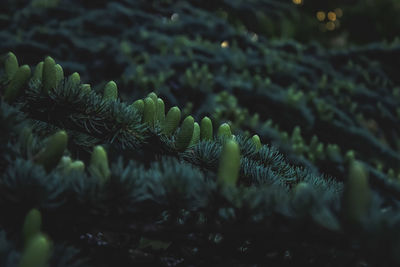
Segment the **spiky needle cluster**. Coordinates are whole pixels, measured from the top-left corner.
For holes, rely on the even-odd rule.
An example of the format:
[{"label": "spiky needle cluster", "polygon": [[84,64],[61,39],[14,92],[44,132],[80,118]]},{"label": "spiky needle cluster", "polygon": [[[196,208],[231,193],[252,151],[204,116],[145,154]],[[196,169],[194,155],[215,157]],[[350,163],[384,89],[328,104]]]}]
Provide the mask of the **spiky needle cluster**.
[{"label": "spiky needle cluster", "polygon": [[[18,258],[19,266],[24,267],[34,262],[38,266],[44,266],[49,261],[56,261],[50,254],[51,241],[40,233],[41,213],[45,214],[49,224],[46,230],[56,241],[65,238],[60,229],[79,222],[78,232],[71,230],[72,235],[92,229],[115,232],[119,231],[140,238],[126,246],[132,249],[159,248],[178,257],[182,255],[176,246],[181,244],[194,251],[185,256],[187,262],[197,261],[211,252],[206,246],[210,245],[221,255],[228,255],[241,250],[241,255],[237,259],[251,255],[266,263],[274,259],[262,256],[268,251],[289,249],[296,255],[310,252],[303,246],[317,246],[323,240],[338,251],[347,243],[346,251],[354,249],[353,243],[361,246],[357,251],[367,257],[369,249],[379,250],[378,242],[364,246],[361,242],[371,230],[375,233],[392,234],[389,241],[397,245],[399,232],[390,227],[382,228],[382,217],[395,225],[397,218],[381,212],[381,198],[371,191],[363,166],[355,160],[350,161],[351,169],[342,198],[343,184],[306,169],[291,167],[274,147],[262,145],[257,134],[249,139],[232,133],[228,124],[224,123],[218,127],[217,134],[213,135],[213,122],[206,116],[198,123],[190,114],[180,123],[182,114],[178,107],[173,107],[165,114],[165,102],[154,93],[129,105],[118,100],[117,84],[111,81],[105,85],[102,95],[94,92],[89,84],[81,84],[79,74],[75,73],[64,79],[64,70],[49,56],[37,65],[32,77],[28,66],[19,66],[14,54],[8,53],[5,59],[5,78],[1,84],[2,96],[7,103],[1,102],[0,123],[8,128],[0,135],[20,136],[0,145],[8,148],[0,179],[0,206],[6,213],[17,206],[18,217],[1,219],[0,226],[9,227],[29,210],[22,230],[26,246]],[[16,120],[23,115],[27,118],[23,120],[24,130],[4,122]],[[389,254],[388,263],[397,262],[395,255]],[[395,201],[390,208],[397,211],[398,205]],[[132,257],[131,262],[139,262],[138,257]],[[76,246],[76,238],[68,241]],[[9,104],[19,107],[14,110]]]}]

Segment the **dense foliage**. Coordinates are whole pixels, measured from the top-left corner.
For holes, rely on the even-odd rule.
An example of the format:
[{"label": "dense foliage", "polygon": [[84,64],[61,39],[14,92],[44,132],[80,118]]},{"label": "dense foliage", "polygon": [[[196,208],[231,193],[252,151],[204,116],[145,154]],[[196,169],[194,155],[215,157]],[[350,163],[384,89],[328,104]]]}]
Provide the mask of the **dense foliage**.
[{"label": "dense foliage", "polygon": [[[304,44],[286,38],[296,37],[305,29],[297,25],[298,8],[314,12],[312,1],[299,5],[269,0],[247,1],[95,1],[34,0],[30,1],[8,1],[0,15],[0,24],[8,27],[0,33],[0,51],[4,54],[0,71],[0,90],[2,98],[0,109],[0,209],[4,215],[0,219],[0,265],[25,267],[32,249],[41,247],[49,266],[130,266],[134,265],[199,266],[207,264],[241,266],[264,264],[275,266],[337,266],[341,265],[394,266],[400,262],[397,252],[400,245],[399,218],[400,181],[399,156],[400,80],[397,74],[400,55],[400,44],[381,42],[330,50],[316,43]],[[393,36],[377,30],[373,39],[354,38],[351,42],[358,43]],[[29,239],[26,232],[42,232],[49,236]],[[235,151],[240,150],[240,158],[225,151]],[[326,36],[319,39],[324,43],[332,39]],[[350,10],[343,5],[345,17]]]}]

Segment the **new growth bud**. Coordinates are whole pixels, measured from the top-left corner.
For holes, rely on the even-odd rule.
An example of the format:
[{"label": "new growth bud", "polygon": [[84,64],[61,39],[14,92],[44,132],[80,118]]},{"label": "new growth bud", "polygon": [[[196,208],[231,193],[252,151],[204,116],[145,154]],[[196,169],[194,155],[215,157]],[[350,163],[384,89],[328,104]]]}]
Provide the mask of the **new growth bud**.
[{"label": "new growth bud", "polygon": [[179,108],[175,106],[176,107],[172,107],[168,112],[164,123],[163,132],[166,135],[172,135],[176,130],[178,126],[181,119],[181,112]]},{"label": "new growth bud", "polygon": [[118,90],[117,85],[114,81],[110,81],[105,85],[103,95],[103,99],[116,100],[118,96]]},{"label": "new growth bud", "polygon": [[194,127],[194,120],[192,116],[187,116],[182,123],[181,127],[176,139],[175,146],[178,151],[184,151],[189,145],[193,135]]},{"label": "new growth bud", "polygon": [[200,135],[202,140],[211,140],[213,137],[213,128],[211,119],[206,116],[202,119],[200,129]]},{"label": "new growth bud", "polygon": [[9,103],[13,102],[20,94],[22,89],[25,84],[29,79],[31,75],[31,71],[29,66],[27,65],[23,65],[17,69],[12,78],[11,81],[7,87],[5,91],[4,99]]},{"label": "new growth bud", "polygon": [[366,215],[369,209],[371,202],[371,192],[368,181],[368,175],[363,165],[359,161],[355,160],[350,163],[348,180],[346,181],[343,197],[344,197],[343,206],[344,214],[350,224],[356,224],[360,222],[362,218]]},{"label": "new growth bud", "polygon": [[48,141],[44,149],[42,150],[35,156],[34,161],[39,164],[43,165],[47,172],[51,171],[58,163],[63,155],[64,151],[67,147],[68,139],[68,134],[64,131],[59,131],[51,136]]},{"label": "new growth bud", "polygon": [[240,151],[239,146],[236,141],[230,139],[224,144],[221,155],[219,165],[217,182],[222,185],[236,186],[239,174],[240,166]]},{"label": "new growth bud", "polygon": [[49,56],[45,58],[43,66],[42,80],[43,86],[43,92],[48,93],[49,90],[55,88],[57,85],[57,73],[55,65],[56,65],[54,59]]},{"label": "new growth bud", "polygon": [[51,253],[51,245],[49,240],[42,234],[36,234],[32,239],[27,246],[22,255],[19,265],[19,267],[46,267]]},{"label": "new growth bud", "polygon": [[103,184],[110,178],[111,174],[109,167],[107,154],[103,147],[99,145],[99,146],[94,147],[94,149],[92,153],[89,167],[89,171],[95,176],[99,177],[101,179],[101,183]]}]

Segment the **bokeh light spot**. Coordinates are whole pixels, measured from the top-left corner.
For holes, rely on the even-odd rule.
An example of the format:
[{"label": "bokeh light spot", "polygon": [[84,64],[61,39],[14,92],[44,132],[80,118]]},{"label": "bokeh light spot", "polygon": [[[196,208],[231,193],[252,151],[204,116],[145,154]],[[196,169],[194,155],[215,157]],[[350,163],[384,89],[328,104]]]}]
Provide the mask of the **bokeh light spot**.
[{"label": "bokeh light spot", "polygon": [[317,19],[320,21],[321,21],[325,20],[326,16],[326,15],[324,11],[318,11],[316,14]]},{"label": "bokeh light spot", "polygon": [[328,19],[331,21],[335,21],[336,19],[336,13],[332,11],[328,12]]},{"label": "bokeh light spot", "polygon": [[229,42],[228,41],[224,41],[221,43],[221,47],[224,48],[225,48],[229,47]]},{"label": "bokeh light spot", "polygon": [[333,31],[335,28],[336,27],[334,22],[330,21],[326,23],[326,27],[329,31]]},{"label": "bokeh light spot", "polygon": [[179,16],[177,13],[174,13],[172,14],[170,19],[173,21],[174,21],[178,20]]},{"label": "bokeh light spot", "polygon": [[343,12],[341,8],[336,8],[334,11],[339,19],[341,17],[343,16]]}]

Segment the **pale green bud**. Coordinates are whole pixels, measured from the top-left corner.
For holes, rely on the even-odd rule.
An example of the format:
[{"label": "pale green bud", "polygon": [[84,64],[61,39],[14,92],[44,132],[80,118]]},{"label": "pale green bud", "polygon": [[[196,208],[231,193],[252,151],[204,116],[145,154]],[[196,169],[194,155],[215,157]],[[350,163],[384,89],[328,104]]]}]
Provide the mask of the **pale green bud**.
[{"label": "pale green bud", "polygon": [[101,178],[101,182],[104,183],[110,178],[111,174],[109,167],[107,154],[103,147],[99,145],[100,146],[95,146],[93,151],[91,157],[89,168],[90,172],[94,175],[100,178]]},{"label": "pale green bud", "polygon": [[240,164],[240,150],[238,145],[236,141],[230,139],[224,144],[221,155],[220,160],[218,172],[217,182],[221,185],[237,186],[236,185],[239,176]]},{"label": "pale green bud", "polygon": [[176,139],[175,146],[178,151],[184,151],[189,145],[193,135],[194,127],[194,120],[192,116],[187,116],[182,123],[181,127]]},{"label": "pale green bud", "polygon": [[23,226],[22,232],[24,239],[24,245],[26,246],[31,240],[34,236],[40,233],[42,222],[42,217],[40,211],[36,209],[31,209],[26,216],[25,219]]},{"label": "pale green bud", "polygon": [[206,116],[202,119],[200,129],[200,135],[202,140],[212,140],[213,136],[213,127],[211,119]]},{"label": "pale green bud", "polygon": [[22,89],[29,79],[31,75],[31,71],[29,66],[28,65],[24,65],[18,68],[18,69],[13,76],[11,80],[5,91],[4,98],[8,103],[10,103],[14,101],[21,93],[21,89]]},{"label": "pale green bud", "polygon": [[118,90],[117,85],[114,81],[110,81],[105,85],[103,95],[103,99],[116,100],[118,97]]},{"label": "pale green bud", "polygon": [[223,125],[222,123],[218,129],[218,136],[221,137],[228,137],[228,138],[232,137],[231,129],[230,128],[229,124],[225,123],[223,123]]},{"label": "pale green bud", "polygon": [[176,107],[172,107],[168,112],[164,123],[163,133],[166,135],[172,135],[176,130],[178,126],[181,119],[181,112],[179,108],[175,106]]},{"label": "pale green bud", "polygon": [[36,234],[28,244],[22,255],[19,265],[19,267],[45,267],[48,265],[48,261],[50,257],[51,251],[51,245],[49,240],[45,236],[41,234]]},{"label": "pale green bud", "polygon": [[55,63],[54,59],[49,56],[45,58],[43,66],[42,80],[43,88],[43,92],[48,93],[49,90],[55,88],[57,85],[57,77]]},{"label": "pale green bud", "polygon": [[59,162],[63,155],[64,151],[67,147],[68,139],[68,134],[64,131],[59,131],[51,136],[48,141],[44,149],[43,149],[34,157],[34,161],[39,164],[44,166],[44,168],[48,171],[52,170]]},{"label": "pale green bud", "polygon": [[8,52],[5,58],[4,64],[5,66],[5,72],[8,78],[8,79],[12,79],[12,78],[18,70],[19,66],[17,58],[12,52]]}]

